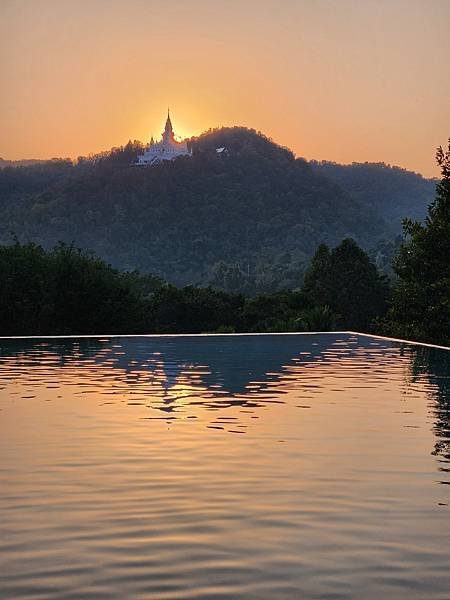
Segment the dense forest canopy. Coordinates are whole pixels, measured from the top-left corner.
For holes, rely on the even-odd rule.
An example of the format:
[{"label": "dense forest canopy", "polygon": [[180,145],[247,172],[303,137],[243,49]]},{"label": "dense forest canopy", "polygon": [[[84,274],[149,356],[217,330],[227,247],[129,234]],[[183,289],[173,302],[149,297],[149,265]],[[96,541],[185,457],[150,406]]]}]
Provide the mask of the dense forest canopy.
[{"label": "dense forest canopy", "polygon": [[442,178],[437,187],[435,198],[429,207],[426,218],[423,223],[409,219],[404,220],[405,241],[401,246],[393,264],[396,277],[394,282],[390,309],[385,322],[385,328],[390,334],[405,338],[450,345],[450,139],[447,150],[439,148],[437,152],[437,162],[441,169]]},{"label": "dense forest canopy", "polygon": [[[377,244],[380,253],[384,244],[395,253],[392,281],[381,274],[373,258],[348,236],[333,248],[321,242],[304,273],[293,278],[292,288],[272,293],[258,293],[256,287],[246,290],[254,294],[232,293],[206,286],[177,287],[157,276],[132,270],[118,270],[88,251],[60,242],[50,250],[32,242],[22,243],[16,235],[9,244],[0,245],[0,335],[71,333],[196,333],[204,331],[234,332],[255,331],[300,331],[346,329],[387,334],[409,339],[450,344],[450,140],[448,150],[438,149],[437,159],[442,175],[424,221],[403,220],[404,238]],[[267,161],[266,169],[274,169],[272,162],[285,173],[286,164],[296,189],[303,191],[303,205],[312,185],[320,195],[330,191],[338,198],[342,192],[324,178],[313,174],[309,165],[295,159],[286,149],[277,149],[263,136],[248,137],[245,131],[238,132],[242,138],[223,160],[215,151],[215,143],[227,141],[222,130],[195,140],[194,157],[148,169],[133,169],[128,166],[140,145],[134,144],[104,155],[78,161],[77,165],[61,160],[42,165],[7,170],[0,186],[3,200],[13,188],[16,194],[16,206],[24,205],[31,199],[30,209],[38,212],[40,200],[46,216],[47,202],[60,194],[69,217],[83,223],[83,210],[88,210],[90,193],[95,196],[114,180],[113,189],[126,195],[136,178],[147,192],[147,202],[157,191],[165,213],[154,204],[151,214],[162,230],[170,226],[169,207],[185,221],[188,214],[180,201],[174,173],[181,176],[192,192],[192,201],[201,215],[205,199],[196,186],[203,175],[190,182],[187,175],[203,168],[207,176],[224,176],[222,188],[228,186],[230,170],[240,169],[242,164],[233,160],[232,153],[245,158],[246,171],[241,173],[241,179],[263,176],[260,153],[266,145],[279,159]],[[219,262],[214,264],[217,287],[245,288],[249,280],[238,263]],[[230,209],[249,218],[248,205],[238,206],[231,193],[222,197]],[[273,274],[262,265],[260,274],[270,289]],[[265,209],[266,197],[260,196],[259,209],[252,222],[256,223]],[[298,205],[295,199],[290,198],[282,204],[286,212]],[[164,205],[162,192],[170,184],[172,193]],[[108,198],[103,196],[102,213],[107,216]],[[53,215],[61,214],[56,200]],[[133,202],[140,207],[140,195]],[[282,211],[273,211],[281,220]],[[43,184],[50,187],[38,193]],[[177,238],[170,240],[176,248]],[[257,139],[255,146],[246,144]]]},{"label": "dense forest canopy", "polygon": [[386,278],[380,275],[376,267],[370,260],[368,255],[351,239],[345,239],[340,245],[331,250],[325,245],[319,246],[304,277],[303,291],[312,305],[325,305],[331,308],[335,315],[335,320],[338,326],[343,329],[355,329],[359,331],[367,331],[375,320],[385,313],[387,305],[388,291],[388,284]]},{"label": "dense forest canopy", "polygon": [[[22,244],[16,240],[12,245],[0,246],[0,335],[18,335],[144,333],[260,332],[330,330],[342,323],[342,317],[326,304],[327,298],[312,294],[310,288],[295,291],[289,290],[272,294],[261,294],[253,297],[202,287],[189,286],[178,288],[150,275],[119,271],[90,253],[62,243],[47,251],[34,243]],[[381,315],[367,312],[365,294],[369,285],[376,297],[378,282],[375,266],[368,278],[363,276],[370,259],[352,240],[346,240],[332,252],[337,257],[334,263],[339,270],[348,274],[353,286],[353,302],[345,310],[345,324],[370,332],[373,317]],[[312,269],[309,279],[320,288],[324,285],[342,287],[340,281],[330,282]],[[360,320],[362,309],[366,318]]]},{"label": "dense forest canopy", "polygon": [[38,159],[30,159],[14,160],[10,160],[4,159],[0,157],[0,169],[8,167],[16,167],[23,166],[36,165],[40,163],[44,163],[49,161]]},{"label": "dense forest canopy", "polygon": [[[210,284],[228,291],[250,294],[293,288],[299,285],[311,257],[321,242],[333,246],[349,236],[366,249],[373,249],[372,256],[381,266],[388,263],[392,239],[392,206],[400,203],[396,210],[402,216],[416,214],[402,208],[399,194],[386,202],[382,193],[383,183],[379,194],[384,200],[371,199],[374,174],[358,171],[358,185],[352,183],[354,177],[337,177],[323,165],[309,164],[255,131],[237,127],[213,130],[189,141],[194,155],[149,168],[131,166],[143,145],[132,141],[124,147],[90,157],[81,157],[74,163],[68,160],[56,160],[34,165],[0,169],[0,243],[11,243],[11,232],[23,243],[34,242],[48,249],[61,241],[91,250],[117,268],[152,273],[178,285]],[[424,180],[423,196],[414,174],[398,170],[396,177],[404,183],[403,195],[414,189],[416,204],[427,205],[429,181]],[[378,173],[380,181],[392,172],[386,168]],[[357,193],[363,186],[367,174],[366,194]],[[218,146],[226,149],[220,155],[215,151]]]},{"label": "dense forest canopy", "polygon": [[421,220],[425,218],[428,206],[433,200],[438,180],[425,178],[421,175],[399,167],[395,167],[381,163],[353,163],[349,165],[342,165],[327,161],[311,161],[311,165],[315,171],[331,179],[354,198],[366,206],[376,210],[387,222],[391,226],[393,233],[400,233],[403,219],[407,217],[416,220]]}]

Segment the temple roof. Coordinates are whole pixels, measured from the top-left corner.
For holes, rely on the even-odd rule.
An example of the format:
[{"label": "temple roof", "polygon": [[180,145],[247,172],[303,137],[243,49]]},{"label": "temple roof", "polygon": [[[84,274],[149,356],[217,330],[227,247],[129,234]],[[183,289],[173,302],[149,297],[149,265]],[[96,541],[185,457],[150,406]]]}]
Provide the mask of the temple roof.
[{"label": "temple roof", "polygon": [[170,113],[168,109],[167,121],[166,119],[165,129],[165,133],[173,133],[173,129],[170,117]]}]

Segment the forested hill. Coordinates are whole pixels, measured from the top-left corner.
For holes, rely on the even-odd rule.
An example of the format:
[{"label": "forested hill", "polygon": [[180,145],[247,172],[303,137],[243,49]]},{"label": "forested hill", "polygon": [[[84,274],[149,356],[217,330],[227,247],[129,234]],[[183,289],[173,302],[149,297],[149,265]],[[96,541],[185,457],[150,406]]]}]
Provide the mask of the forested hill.
[{"label": "forested hill", "polygon": [[355,199],[375,210],[390,223],[395,231],[401,231],[402,220],[406,217],[416,220],[423,220],[427,212],[428,206],[435,197],[436,186],[437,180],[427,179],[421,175],[398,167],[394,167],[381,163],[354,163],[347,165],[343,165],[327,161],[316,162],[312,160],[311,165],[314,171],[331,179],[346,191]]},{"label": "forested hill", "polygon": [[[194,155],[149,168],[130,166],[143,146],[137,142],[101,155],[80,159],[74,164],[66,160],[0,170],[0,243],[9,243],[12,231],[21,241],[34,241],[48,248],[61,240],[92,250],[115,266],[124,269],[137,269],[159,275],[176,284],[209,282],[226,289],[252,292],[252,288],[263,290],[297,285],[307,262],[320,242],[336,245],[345,237],[352,237],[367,249],[389,234],[389,228],[378,210],[356,194],[347,192],[319,170],[256,132],[241,128],[228,128],[209,132],[190,141]],[[215,150],[220,147],[226,149],[220,153]]]},{"label": "forested hill", "polygon": [[47,161],[38,159],[34,159],[12,160],[6,160],[0,157],[0,169],[8,167],[14,167],[34,165],[47,162]]}]

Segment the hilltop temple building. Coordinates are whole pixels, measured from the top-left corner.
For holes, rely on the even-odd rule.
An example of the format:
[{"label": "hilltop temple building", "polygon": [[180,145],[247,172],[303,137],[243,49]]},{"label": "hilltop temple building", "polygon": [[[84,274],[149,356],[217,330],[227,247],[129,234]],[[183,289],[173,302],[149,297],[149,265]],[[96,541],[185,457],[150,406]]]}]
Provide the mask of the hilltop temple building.
[{"label": "hilltop temple building", "polygon": [[139,155],[135,164],[139,166],[146,166],[158,164],[164,161],[170,161],[180,156],[190,156],[191,152],[188,148],[186,142],[180,142],[176,140],[174,134],[169,112],[169,110],[164,130],[161,141],[155,142],[152,135],[149,145],[146,148],[143,154]]}]

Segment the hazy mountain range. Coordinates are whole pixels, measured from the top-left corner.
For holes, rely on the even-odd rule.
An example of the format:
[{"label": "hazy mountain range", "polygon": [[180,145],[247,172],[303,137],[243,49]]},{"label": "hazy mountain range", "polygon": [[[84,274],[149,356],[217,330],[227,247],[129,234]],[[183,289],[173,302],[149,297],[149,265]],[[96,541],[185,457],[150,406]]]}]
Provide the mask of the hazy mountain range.
[{"label": "hazy mountain range", "polygon": [[49,161],[38,159],[31,159],[11,160],[7,160],[0,157],[0,169],[8,167],[14,167],[27,166],[45,163]]},{"label": "hazy mountain range", "polygon": [[[312,254],[320,243],[335,245],[345,237],[352,237],[365,249],[386,248],[401,231],[401,220],[405,217],[421,219],[434,195],[436,182],[400,168],[370,163],[343,165],[327,162],[306,162],[255,131],[235,127],[211,131],[189,141],[194,155],[148,168],[131,166],[143,146],[136,142],[100,155],[79,159],[75,164],[67,160],[55,160],[0,169],[0,242],[9,244],[12,232],[22,241],[33,241],[48,247],[62,240],[93,251],[117,267],[151,272],[178,284],[209,282],[227,289],[267,290],[297,285]],[[227,152],[217,153],[217,147],[224,147]]]}]

